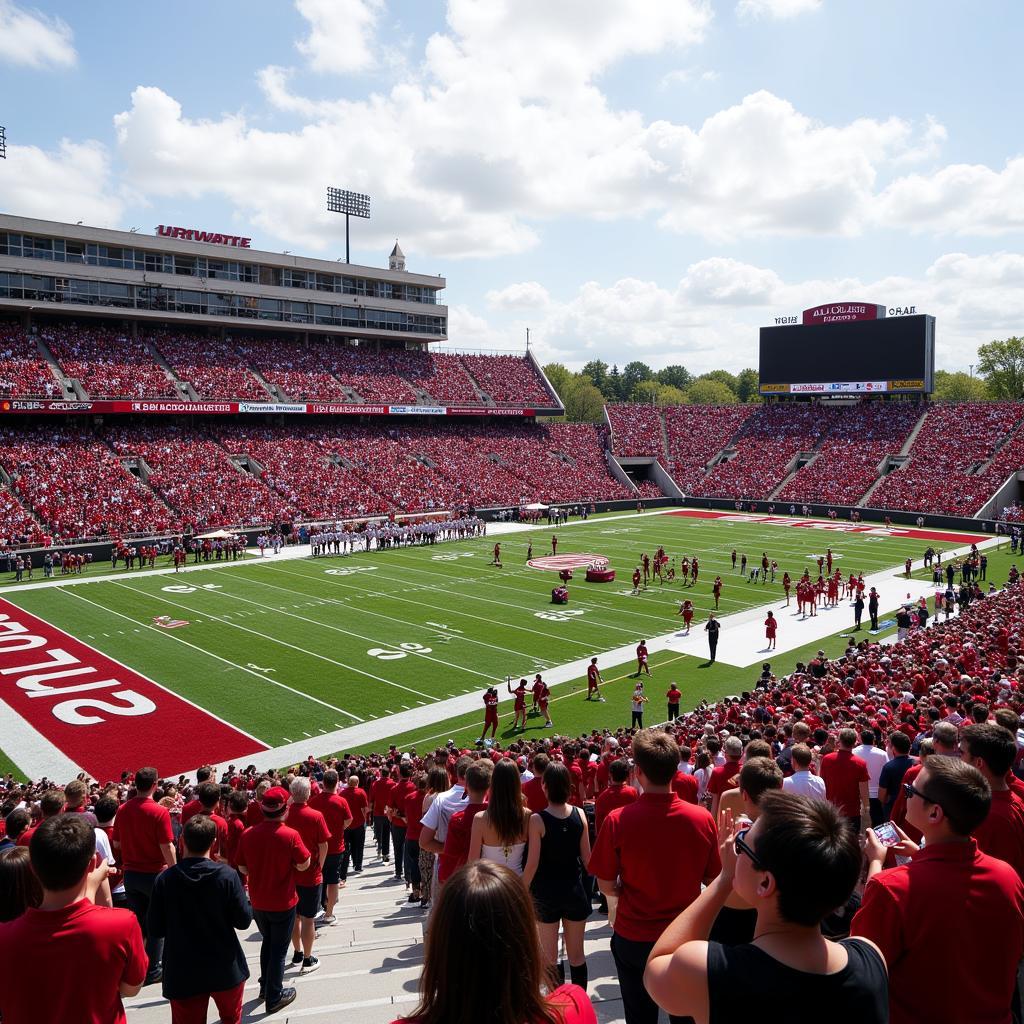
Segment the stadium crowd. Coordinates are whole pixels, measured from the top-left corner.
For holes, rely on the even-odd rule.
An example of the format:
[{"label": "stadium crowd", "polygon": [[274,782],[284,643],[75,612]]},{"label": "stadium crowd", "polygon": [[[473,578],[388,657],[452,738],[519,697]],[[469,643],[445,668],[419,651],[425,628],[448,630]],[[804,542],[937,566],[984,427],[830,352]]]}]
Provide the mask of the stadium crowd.
[{"label": "stadium crowd", "polygon": [[206,400],[235,400],[268,401],[271,396],[246,367],[238,352],[224,342],[211,336],[168,331],[155,334],[150,339],[179,379],[190,384],[199,398]]},{"label": "stadium crowd", "polygon": [[1018,1011],[1017,969],[1024,951],[1024,728],[1024,586],[1013,583],[892,645],[852,640],[841,658],[817,656],[778,677],[768,663],[744,693],[678,715],[679,690],[666,684],[669,717],[659,726],[457,747],[314,759],[278,773],[234,766],[161,781],[154,769],[126,770],[118,780],[0,781],[0,963],[17,963],[17,979],[0,987],[3,1022],[74,1019],[124,1021],[121,999],[160,981],[175,1021],[203,1020],[211,997],[225,1022],[238,1022],[247,969],[235,932],[255,921],[262,936],[260,994],[272,1014],[296,1000],[285,974],[317,971],[317,934],[337,922],[347,880],[370,856],[391,868],[411,903],[430,909],[419,1005],[407,1020],[477,1021],[486,995],[530,1016],[497,1019],[591,1021],[584,922],[607,912],[626,1022],[654,1022],[659,1005],[675,1019],[738,1021],[752,1005],[817,1005],[834,1022],[1009,1022]]},{"label": "stadium crowd", "polygon": [[41,357],[37,346],[19,327],[0,323],[0,398],[19,396],[38,398],[61,397],[61,388],[46,362]]}]

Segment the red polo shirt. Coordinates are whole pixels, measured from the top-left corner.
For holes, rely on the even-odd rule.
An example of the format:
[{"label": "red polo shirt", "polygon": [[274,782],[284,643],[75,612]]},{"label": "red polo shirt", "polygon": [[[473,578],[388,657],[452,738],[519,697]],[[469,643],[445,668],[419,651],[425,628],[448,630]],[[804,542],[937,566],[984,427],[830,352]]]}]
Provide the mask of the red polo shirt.
[{"label": "red polo shirt", "polygon": [[349,805],[353,815],[353,823],[351,827],[365,826],[366,821],[366,812],[369,805],[369,799],[366,791],[359,787],[346,786],[340,793]]},{"label": "red polo shirt", "polygon": [[263,813],[258,800],[254,800],[249,803],[245,813],[245,820],[247,825],[251,827],[261,823],[265,820]]},{"label": "red polo shirt", "polygon": [[634,787],[621,783],[612,783],[597,796],[595,803],[595,834],[599,833],[604,820],[612,810],[634,803],[638,798],[638,792]]},{"label": "red polo shirt", "polygon": [[993,791],[989,814],[973,834],[980,850],[989,855],[1009,863],[1024,880],[1024,802],[1010,790]]},{"label": "red polo shirt", "polygon": [[308,804],[291,804],[286,815],[286,824],[298,832],[305,847],[309,849],[312,860],[310,867],[296,876],[295,881],[296,885],[306,887],[318,885],[322,882],[322,873],[319,857],[319,844],[328,843],[328,853],[331,834],[323,815]]},{"label": "red polo shirt", "polygon": [[182,827],[194,816],[202,811],[203,805],[199,799],[195,798],[184,804],[181,813],[181,823]]},{"label": "red polo shirt", "polygon": [[684,802],[673,792],[668,794],[644,793],[632,804],[611,811],[603,823],[588,865],[589,874],[606,881],[621,880],[622,888],[614,929],[624,939],[645,942],[654,942],[671,921],[698,897],[702,882],[711,882],[721,871],[717,829],[711,816],[705,809]]},{"label": "red polo shirt", "polygon": [[344,836],[345,822],[354,817],[347,801],[336,792],[332,794],[323,789],[309,800],[309,807],[320,812],[323,816],[330,834],[328,842],[328,855],[340,853],[344,851]]},{"label": "red polo shirt", "polygon": [[852,934],[870,939],[880,947],[888,966],[891,1024],[918,1024],[923,1021],[970,1022],[974,1024],[1009,1024],[1018,963],[1024,951],[1024,883],[1009,865],[980,851],[973,839],[965,843],[949,842],[927,846],[915,854],[910,863],[880,872],[867,883],[861,908],[852,920]]},{"label": "red polo shirt", "polygon": [[528,809],[534,813],[538,813],[542,810],[546,809],[548,805],[548,800],[542,785],[542,780],[540,776],[536,776],[523,784],[522,789]]},{"label": "red polo shirt", "polygon": [[715,767],[711,774],[708,785],[708,793],[712,795],[720,795],[728,789],[735,788],[738,784],[738,779],[743,764],[739,761],[728,761],[724,764]]},{"label": "red polo shirt", "polygon": [[412,792],[406,795],[403,810],[407,825],[406,842],[419,840],[422,830],[423,803],[426,793],[414,788]]},{"label": "red polo shirt", "polygon": [[0,1010],[5,1024],[39,1024],[43,1022],[80,1022],[84,1024],[125,1024],[126,1015],[118,989],[121,983],[136,985],[143,981],[149,966],[139,926],[131,911],[98,907],[84,899],[58,910],[48,911],[30,908],[13,921],[0,925],[0,962],[8,966],[7,983],[0,987]]},{"label": "red polo shirt", "polygon": [[391,796],[396,784],[388,778],[380,778],[371,785],[370,796],[373,806],[373,812],[374,816],[383,816],[385,812],[385,807],[390,805]]},{"label": "red polo shirt", "polygon": [[826,786],[826,798],[838,807],[841,813],[847,817],[857,817],[861,814],[860,782],[869,783],[869,775],[866,762],[849,751],[842,749],[826,755],[821,760],[820,775]]},{"label": "red polo shirt", "polygon": [[160,849],[161,844],[173,844],[173,835],[169,811],[153,800],[151,796],[139,796],[125,802],[118,810],[113,827],[112,840],[120,852],[118,858],[124,872],[132,871],[151,874],[159,873],[165,866],[165,861]]},{"label": "red polo shirt", "polygon": [[443,883],[460,867],[467,862],[469,850],[472,821],[477,814],[486,809],[486,803],[468,804],[452,815],[449,821],[444,846],[439,865],[438,881]]},{"label": "red polo shirt", "polygon": [[695,776],[678,771],[673,780],[672,785],[674,792],[683,800],[689,803],[696,805],[698,801],[699,784]]},{"label": "red polo shirt", "polygon": [[238,859],[239,866],[247,869],[250,900],[254,909],[271,912],[288,910],[297,903],[295,866],[311,856],[298,832],[280,820],[268,820],[247,830],[240,839]]}]

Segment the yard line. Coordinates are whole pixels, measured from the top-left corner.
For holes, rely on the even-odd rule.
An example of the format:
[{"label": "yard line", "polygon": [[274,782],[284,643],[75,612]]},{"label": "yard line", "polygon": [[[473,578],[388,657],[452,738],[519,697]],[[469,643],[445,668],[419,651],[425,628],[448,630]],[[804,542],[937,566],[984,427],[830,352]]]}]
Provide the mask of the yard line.
[{"label": "yard line", "polygon": [[[361,607],[355,610],[362,614],[371,615],[427,631],[432,634],[436,632],[436,627],[428,629],[428,625],[421,624]],[[469,637],[461,634],[458,639],[529,660],[529,654]],[[303,579],[319,585],[322,581],[306,573],[296,573],[268,566],[268,570]],[[300,593],[287,587],[281,587],[264,581],[242,577],[243,580],[289,593]],[[325,598],[316,602],[317,605],[341,605],[352,611],[350,606],[345,605],[344,601],[334,598]],[[358,589],[369,596],[391,598],[390,593]],[[422,602],[408,601],[408,602],[422,608]],[[400,598],[394,600],[406,600]]]},{"label": "yard line", "polygon": [[[220,616],[209,613],[203,613],[213,620],[254,635],[266,640],[318,659],[386,684],[436,701],[438,698],[429,695],[339,661],[294,645],[280,639],[232,622],[225,622]],[[158,602],[190,612],[196,612],[194,608],[137,589],[115,581],[114,585],[149,598]],[[348,715],[352,714],[339,708],[333,708]],[[321,702],[330,708],[334,706]],[[217,591],[210,591],[206,593],[217,593]]]},{"label": "yard line", "polygon": [[[458,671],[469,673],[490,680],[494,679],[493,673],[486,673],[437,658],[419,651],[408,651],[374,637],[369,636],[316,620],[240,596],[233,591],[218,590],[206,592],[229,600],[242,601],[261,609],[300,620],[311,625],[317,626],[374,644],[379,644]],[[420,696],[429,696],[429,695],[401,684],[392,683]]]},{"label": "yard line", "polygon": [[[59,591],[100,609],[107,614],[112,614],[137,624],[169,640],[177,642],[195,651],[219,661],[256,678],[343,714],[359,722],[364,722],[363,718],[311,695],[260,674],[187,641],[180,636],[131,617],[80,595],[70,588],[59,588]],[[187,700],[175,691],[170,690],[182,699]],[[209,713],[213,714],[204,708]]]}]

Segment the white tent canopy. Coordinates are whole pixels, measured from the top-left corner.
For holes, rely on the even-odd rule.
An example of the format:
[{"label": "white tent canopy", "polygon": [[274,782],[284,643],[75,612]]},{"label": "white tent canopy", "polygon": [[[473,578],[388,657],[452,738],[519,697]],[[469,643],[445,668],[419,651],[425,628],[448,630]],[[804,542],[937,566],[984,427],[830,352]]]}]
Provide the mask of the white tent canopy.
[{"label": "white tent canopy", "polygon": [[538,511],[543,511],[550,507],[539,502],[535,502],[533,503],[522,506],[525,510]]},{"label": "white tent canopy", "polygon": [[198,539],[202,540],[207,539],[215,540],[220,539],[230,539],[236,536],[234,533],[224,530],[218,530],[199,535],[194,539]]}]

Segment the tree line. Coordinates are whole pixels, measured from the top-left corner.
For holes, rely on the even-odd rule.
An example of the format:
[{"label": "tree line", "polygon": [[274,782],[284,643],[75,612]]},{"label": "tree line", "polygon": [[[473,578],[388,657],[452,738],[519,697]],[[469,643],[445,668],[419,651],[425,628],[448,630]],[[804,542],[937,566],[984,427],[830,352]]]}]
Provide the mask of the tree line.
[{"label": "tree line", "polygon": [[596,422],[601,418],[603,406],[609,403],[630,402],[661,406],[684,404],[720,405],[759,401],[757,370],[747,368],[735,375],[724,370],[716,370],[695,377],[683,365],[675,364],[654,372],[645,362],[631,361],[620,371],[617,365],[610,366],[599,359],[589,362],[576,374],[559,362],[545,365],[544,371],[561,399],[566,411],[566,419],[575,422]]},{"label": "tree line", "polygon": [[[632,402],[660,406],[691,404],[720,405],[759,401],[757,371],[749,367],[735,374],[719,369],[695,377],[683,365],[675,364],[656,371],[641,361],[628,362],[622,370],[599,360],[592,360],[575,374],[559,362],[544,366],[545,373],[561,399],[566,411],[566,420],[577,422],[596,422],[601,419],[603,406],[608,403]],[[979,346],[976,373],[935,371],[933,398],[948,401],[1024,400],[1024,337],[1015,336]]]}]

